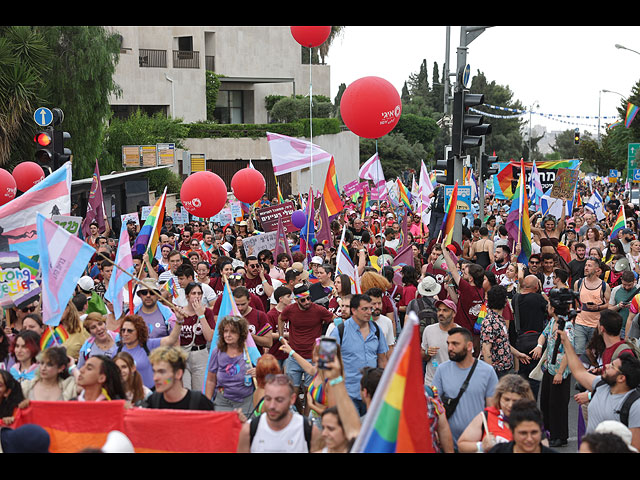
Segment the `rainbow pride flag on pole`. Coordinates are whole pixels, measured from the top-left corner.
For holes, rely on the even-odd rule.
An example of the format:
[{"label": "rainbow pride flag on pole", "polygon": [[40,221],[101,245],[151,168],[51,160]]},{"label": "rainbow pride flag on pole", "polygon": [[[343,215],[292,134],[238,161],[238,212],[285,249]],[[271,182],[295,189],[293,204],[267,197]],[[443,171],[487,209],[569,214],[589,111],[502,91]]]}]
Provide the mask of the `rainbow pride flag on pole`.
[{"label": "rainbow pride flag on pole", "polygon": [[325,181],[323,193],[329,217],[335,215],[344,209],[343,203],[340,197],[340,193],[335,166],[334,158],[332,156],[330,162]]},{"label": "rainbow pride flag on pole", "polygon": [[616,219],[612,228],[612,231],[609,240],[613,240],[617,238],[620,230],[626,228],[626,220],[625,215],[624,208],[625,207],[621,206]]},{"label": "rainbow pride flag on pole", "polygon": [[631,103],[628,103],[627,110],[626,109],[625,128],[629,128],[638,111],[639,107]]},{"label": "rainbow pride flag on pole", "polygon": [[384,371],[358,437],[352,449],[353,453],[435,453],[430,430],[431,423],[428,414],[420,350],[419,320],[412,311],[408,316],[390,360]]},{"label": "rainbow pride flag on pole", "polygon": [[166,197],[166,186],[163,193],[152,208],[144,224],[141,228],[136,239],[133,250],[137,254],[142,255],[147,252],[150,259],[154,258],[159,240],[159,234],[164,222],[164,216]]},{"label": "rainbow pride flag on pole", "polygon": [[457,179],[448,205],[445,212],[445,216],[442,223],[441,235],[442,241],[442,246],[445,247],[451,244],[452,242],[457,206],[457,200],[458,182]]},{"label": "rainbow pride flag on pole", "polygon": [[371,206],[369,200],[368,190],[364,189],[363,194],[361,209],[361,219],[364,220],[366,216],[371,214]]},{"label": "rainbow pride flag on pole", "polygon": [[521,247],[521,251],[517,261],[528,266],[528,260],[532,252],[531,239],[531,232],[530,228],[531,224],[529,217],[529,205],[525,183],[525,169],[523,160],[521,160],[521,172],[505,225],[511,240],[516,244],[520,241]]},{"label": "rainbow pride flag on pole", "polygon": [[398,192],[398,196],[401,204],[405,206],[409,212],[413,211],[411,204],[411,194],[403,183],[399,177],[397,180]]}]

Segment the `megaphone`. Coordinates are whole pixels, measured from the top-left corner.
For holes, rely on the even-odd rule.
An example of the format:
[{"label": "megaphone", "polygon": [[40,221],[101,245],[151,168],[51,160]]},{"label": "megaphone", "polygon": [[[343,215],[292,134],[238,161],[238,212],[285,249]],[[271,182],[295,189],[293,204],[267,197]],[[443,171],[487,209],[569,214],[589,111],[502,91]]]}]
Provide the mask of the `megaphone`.
[{"label": "megaphone", "polygon": [[614,270],[616,273],[628,270],[631,271],[630,264],[629,260],[626,258],[619,258],[621,259],[617,260],[614,266]]}]

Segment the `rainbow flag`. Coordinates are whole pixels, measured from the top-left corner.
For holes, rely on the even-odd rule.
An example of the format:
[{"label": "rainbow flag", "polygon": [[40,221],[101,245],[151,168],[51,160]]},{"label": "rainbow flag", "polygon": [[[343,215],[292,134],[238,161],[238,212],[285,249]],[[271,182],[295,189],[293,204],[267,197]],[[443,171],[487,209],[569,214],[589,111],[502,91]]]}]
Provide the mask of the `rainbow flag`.
[{"label": "rainbow flag", "polygon": [[285,203],[284,202],[284,198],[281,191],[279,184],[278,180],[277,182],[277,177],[274,177],[275,179],[277,190],[277,196],[279,204]]},{"label": "rainbow flag", "polygon": [[[493,176],[494,180],[493,185],[496,198],[512,200],[515,195],[515,187],[517,183],[515,175],[520,167],[523,160],[520,161],[500,162],[496,164],[499,170],[497,174]],[[549,161],[536,162],[537,169],[554,169],[563,168],[574,169],[578,168],[580,164],[580,160],[571,160]],[[533,169],[533,162],[524,162],[524,168]]]},{"label": "rainbow flag", "polygon": [[613,240],[617,238],[620,230],[626,228],[626,220],[625,215],[624,208],[625,207],[621,206],[616,219],[612,227],[612,231],[609,240]]},{"label": "rainbow flag", "polygon": [[441,229],[442,247],[449,246],[452,242],[453,233],[455,222],[457,203],[458,180],[457,179],[448,205],[446,208],[445,215],[443,220]]},{"label": "rainbow flag", "polygon": [[364,189],[363,194],[361,210],[361,219],[364,220],[366,216],[371,214],[371,204],[370,206],[368,191]]},{"label": "rainbow flag", "polygon": [[398,191],[398,196],[401,204],[402,204],[409,210],[407,211],[412,211],[411,200],[411,194],[406,187],[398,177],[397,181]]},{"label": "rainbow flag", "polygon": [[147,252],[150,259],[155,258],[156,249],[159,242],[159,234],[164,222],[164,218],[166,197],[166,186],[163,193],[156,202],[140,230],[136,239],[133,250],[137,254],[142,255]]},{"label": "rainbow flag", "polygon": [[41,350],[45,350],[47,348],[57,346],[61,346],[69,337],[69,335],[65,328],[60,324],[55,327],[47,326],[44,332],[41,337],[40,342],[40,346]]},{"label": "rainbow flag", "polygon": [[487,307],[486,303],[487,302],[483,303],[481,309],[479,313],[476,321],[474,325],[474,334],[478,335],[482,332],[481,331],[482,324],[487,314]]},{"label": "rainbow flag", "polygon": [[625,128],[629,128],[638,111],[639,107],[631,103],[628,103],[627,110],[626,109]]},{"label": "rainbow flag", "polygon": [[529,205],[525,182],[526,177],[525,172],[524,161],[521,159],[521,172],[505,225],[510,238],[514,245],[520,240],[521,247],[521,251],[517,261],[528,266],[528,260],[532,252],[531,239],[531,223],[529,217]]},{"label": "rainbow flag", "polygon": [[344,209],[343,203],[340,197],[340,190],[337,179],[334,158],[332,157],[329,164],[325,181],[323,193],[329,217],[335,215]]},{"label": "rainbow flag", "polygon": [[172,295],[173,298],[177,298],[179,294],[178,292],[178,288],[175,280],[174,277],[169,277],[169,278],[164,284],[161,289],[164,290],[168,292]]},{"label": "rainbow flag", "polygon": [[360,433],[351,451],[358,453],[435,453],[432,437],[430,430],[431,424],[428,414],[420,350],[419,322],[415,313],[411,312],[408,316],[392,355],[379,383],[366,416]]}]

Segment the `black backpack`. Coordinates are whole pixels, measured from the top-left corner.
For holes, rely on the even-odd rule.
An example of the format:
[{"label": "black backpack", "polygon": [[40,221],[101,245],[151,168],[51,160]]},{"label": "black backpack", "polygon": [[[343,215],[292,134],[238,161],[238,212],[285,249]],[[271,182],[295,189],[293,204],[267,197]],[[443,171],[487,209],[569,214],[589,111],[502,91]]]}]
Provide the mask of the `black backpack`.
[{"label": "black backpack", "polygon": [[[304,433],[305,439],[307,443],[308,451],[311,452],[311,442],[313,425],[311,420],[307,417],[303,415],[303,421]],[[262,415],[254,416],[250,421],[250,445],[252,444],[253,440],[258,428],[260,419]]]},{"label": "black backpack", "polygon": [[[620,409],[613,412],[620,415],[620,422],[627,426],[628,426],[630,409],[633,403],[640,398],[640,387],[636,387],[628,394],[623,403]],[[594,395],[598,387],[607,383],[603,380],[602,380],[596,384],[592,393],[592,397]]]},{"label": "black backpack", "polygon": [[[437,310],[434,303],[429,298],[423,297],[415,298],[415,305],[417,305],[417,311],[412,306],[411,310],[417,314],[419,321],[420,338],[422,338],[422,333],[427,326],[438,323]],[[409,303],[411,305],[413,301]]]},{"label": "black backpack", "polygon": [[[344,332],[345,325],[342,321],[337,327],[339,334],[340,341],[340,345],[342,345],[342,341]],[[379,342],[380,338],[380,331],[378,325],[373,321],[371,321],[374,327],[375,332],[374,332]]]}]

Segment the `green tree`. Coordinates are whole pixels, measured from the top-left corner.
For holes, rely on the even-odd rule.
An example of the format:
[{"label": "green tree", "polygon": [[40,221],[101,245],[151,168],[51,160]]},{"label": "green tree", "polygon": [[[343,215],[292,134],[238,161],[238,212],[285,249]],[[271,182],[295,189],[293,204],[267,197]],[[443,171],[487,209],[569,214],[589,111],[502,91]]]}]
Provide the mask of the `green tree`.
[{"label": "green tree", "polygon": [[44,101],[43,95],[50,69],[52,54],[41,34],[34,31],[30,26],[1,26],[0,31],[0,165],[10,168],[17,163],[26,159],[32,159],[34,151],[33,144],[33,136],[36,126],[32,119],[33,113]]},{"label": "green tree", "polygon": [[[575,144],[574,137],[574,130],[568,129],[557,135],[554,144],[550,146],[554,152],[558,152],[562,160],[563,159],[574,159],[579,158],[579,147]],[[584,139],[587,135],[583,134],[581,139]]]},{"label": "green tree", "polygon": [[362,164],[372,156],[376,151],[376,147],[381,160],[384,174],[387,180],[394,179],[402,174],[405,170],[416,169],[420,169],[420,159],[427,159],[427,153],[420,142],[411,143],[406,139],[402,133],[396,133],[392,132],[377,140],[371,139],[361,139],[360,144],[360,163]]},{"label": "green tree", "polygon": [[117,33],[108,31],[103,26],[40,26],[35,28],[44,38],[54,55],[51,64],[52,68],[46,80],[48,93],[47,100],[50,106],[62,108],[65,115],[63,124],[60,128],[71,133],[71,139],[68,143],[73,153],[73,170],[75,179],[92,176],[96,158],[100,159],[104,137],[111,114],[109,99],[110,94],[120,95],[120,88],[113,82],[113,77],[119,57],[120,47],[120,38]]},{"label": "green tree", "polygon": [[420,97],[429,102],[431,91],[429,87],[429,79],[427,63],[426,59],[423,59],[418,72],[409,74],[408,86],[412,101],[416,97]]}]

